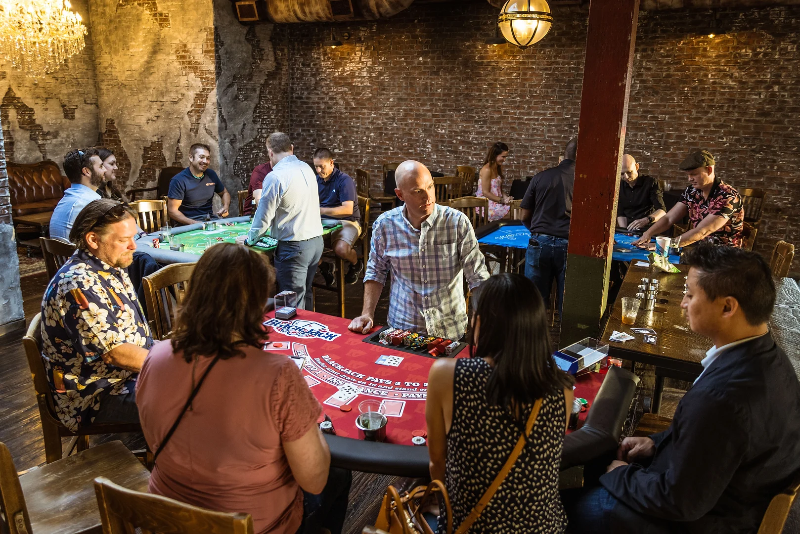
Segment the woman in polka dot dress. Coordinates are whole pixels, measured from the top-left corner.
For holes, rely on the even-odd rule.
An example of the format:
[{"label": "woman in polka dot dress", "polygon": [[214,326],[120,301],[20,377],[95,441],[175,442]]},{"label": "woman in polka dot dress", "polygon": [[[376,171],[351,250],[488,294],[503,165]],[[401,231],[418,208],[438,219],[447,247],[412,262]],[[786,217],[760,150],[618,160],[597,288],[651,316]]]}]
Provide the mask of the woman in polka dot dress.
[{"label": "woman in polka dot dress", "polygon": [[444,480],[452,503],[454,532],[467,517],[494,480],[516,445],[537,398],[543,400],[536,422],[517,461],[483,512],[469,529],[469,533],[557,533],[565,531],[567,521],[558,492],[559,467],[568,415],[573,398],[571,377],[560,370],[553,361],[544,302],[532,282],[520,275],[503,273],[492,277],[482,285],[477,310],[469,335],[471,359],[438,359],[430,371],[426,412],[431,475],[434,479]]}]

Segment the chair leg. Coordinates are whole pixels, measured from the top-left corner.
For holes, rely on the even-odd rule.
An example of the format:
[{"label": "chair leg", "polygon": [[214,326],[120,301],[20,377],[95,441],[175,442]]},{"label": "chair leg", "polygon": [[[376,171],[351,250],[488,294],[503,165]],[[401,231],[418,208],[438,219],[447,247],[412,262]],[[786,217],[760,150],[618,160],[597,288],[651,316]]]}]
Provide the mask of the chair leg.
[{"label": "chair leg", "polygon": [[61,437],[56,425],[48,421],[42,420],[42,428],[45,448],[46,462],[49,463],[62,459],[63,455]]},{"label": "chair leg", "polygon": [[338,273],[337,288],[337,294],[339,301],[341,317],[345,319],[345,282],[344,263],[343,259],[337,256],[336,258],[337,264]]},{"label": "chair leg", "polygon": [[89,447],[89,438],[88,434],[83,436],[77,436],[77,451],[80,452],[87,450]]}]

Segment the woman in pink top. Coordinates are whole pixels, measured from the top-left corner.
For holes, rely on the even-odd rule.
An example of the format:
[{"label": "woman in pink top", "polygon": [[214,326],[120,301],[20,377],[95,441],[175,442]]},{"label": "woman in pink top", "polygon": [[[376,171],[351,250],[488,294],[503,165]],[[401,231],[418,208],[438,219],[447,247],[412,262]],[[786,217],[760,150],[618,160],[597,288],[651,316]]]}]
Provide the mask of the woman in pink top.
[{"label": "woman in pink top", "polygon": [[[152,451],[158,455],[150,481],[150,492],[209,509],[252,514],[256,533],[314,532],[319,517],[324,517],[331,532],[341,532],[350,484],[349,471],[329,479],[330,453],[316,422],[322,410],[295,363],[285,353],[262,351],[265,338],[262,323],[268,296],[274,285],[274,272],[266,257],[239,245],[223,243],[211,247],[200,257],[189,283],[189,292],[177,316],[173,338],[154,345],[144,364],[137,383],[136,396],[143,432]],[[183,416],[161,452],[162,443],[182,412]],[[183,412],[190,394],[206,376],[187,410]],[[307,494],[305,515],[303,489]]]},{"label": "woman in pink top", "polygon": [[508,154],[509,148],[505,143],[497,142],[490,147],[482,167],[479,172],[479,178],[476,196],[489,199],[489,212],[488,217],[490,221],[498,220],[507,216],[510,210],[510,204],[513,198],[502,193],[503,181],[502,166]]}]

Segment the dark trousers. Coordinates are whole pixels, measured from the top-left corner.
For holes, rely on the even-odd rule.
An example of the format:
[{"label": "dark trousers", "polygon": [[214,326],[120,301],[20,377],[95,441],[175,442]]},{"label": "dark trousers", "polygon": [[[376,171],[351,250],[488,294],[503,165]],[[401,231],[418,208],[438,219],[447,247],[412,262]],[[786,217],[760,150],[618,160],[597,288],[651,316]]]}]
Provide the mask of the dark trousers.
[{"label": "dark trousers", "polygon": [[542,234],[533,234],[530,239],[526,255],[525,276],[535,284],[547,306],[549,302],[553,278],[557,280],[557,305],[560,317],[562,316],[568,240],[563,238]]},{"label": "dark trousers", "polygon": [[352,472],[341,468],[331,467],[326,485],[322,493],[318,495],[304,492],[304,513],[303,522],[296,534],[317,534],[323,526],[333,534],[341,534],[346,516],[348,500],[352,479]]},{"label": "dark trousers", "polygon": [[142,281],[143,277],[147,276],[155,272],[160,268],[157,262],[147,253],[136,251],[133,255],[133,261],[127,269],[128,275],[142,307],[145,312],[145,302],[143,285]]},{"label": "dark trousers", "polygon": [[100,408],[94,420],[94,423],[139,423],[139,416],[135,396],[135,384],[132,383],[129,387],[130,391],[126,394],[118,395],[106,395],[100,403]]}]

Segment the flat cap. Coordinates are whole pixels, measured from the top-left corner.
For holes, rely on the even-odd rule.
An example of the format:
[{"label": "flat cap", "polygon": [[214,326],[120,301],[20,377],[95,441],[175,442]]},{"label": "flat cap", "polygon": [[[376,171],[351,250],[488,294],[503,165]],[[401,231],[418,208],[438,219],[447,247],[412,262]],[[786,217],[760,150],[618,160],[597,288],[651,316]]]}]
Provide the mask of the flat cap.
[{"label": "flat cap", "polygon": [[708,166],[715,166],[715,161],[713,156],[708,150],[699,150],[701,151],[696,151],[690,154],[680,163],[679,168],[682,170],[686,171]]}]

